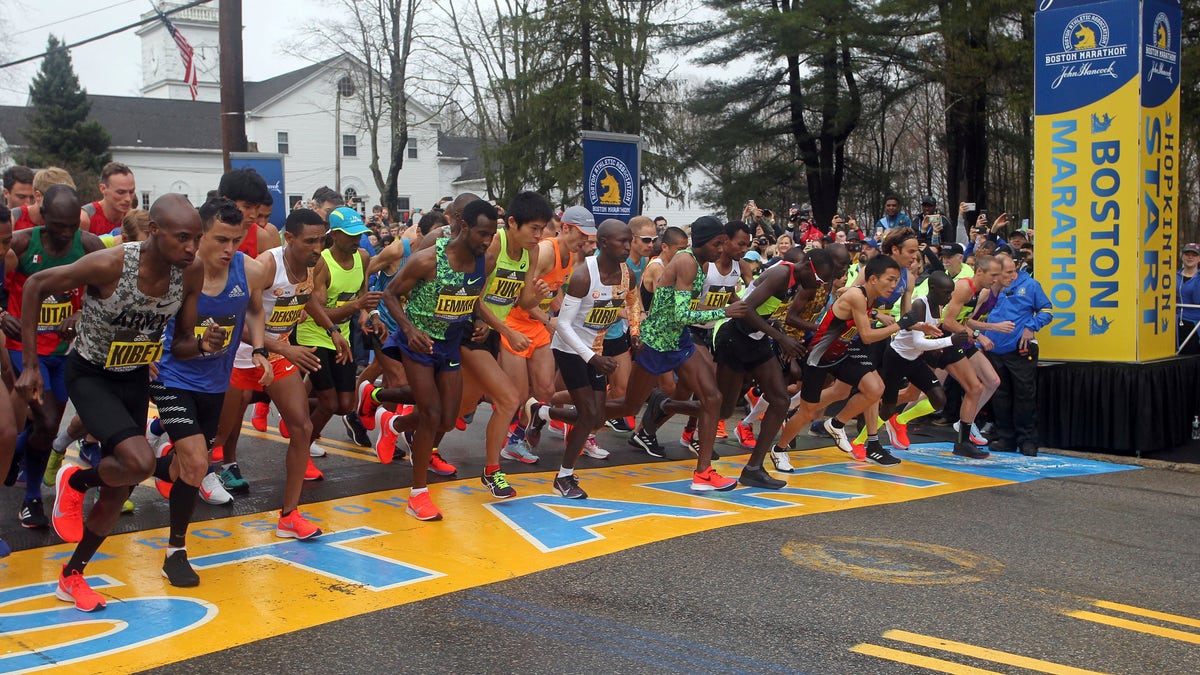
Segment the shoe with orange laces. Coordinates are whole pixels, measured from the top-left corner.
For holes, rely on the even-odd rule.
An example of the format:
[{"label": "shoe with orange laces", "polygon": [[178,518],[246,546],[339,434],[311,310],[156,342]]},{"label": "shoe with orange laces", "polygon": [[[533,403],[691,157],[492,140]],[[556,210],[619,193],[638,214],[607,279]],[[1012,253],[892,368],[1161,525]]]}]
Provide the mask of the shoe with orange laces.
[{"label": "shoe with orange laces", "polygon": [[896,414],[885,421],[885,427],[893,447],[902,450],[907,450],[910,446],[910,441],[908,435],[907,424],[899,422]]},{"label": "shoe with orange laces", "polygon": [[290,433],[286,424],[286,422],[281,419],[278,428],[281,436],[286,439],[290,439]]},{"label": "shoe with orange laces", "polygon": [[442,459],[436,447],[432,453],[429,465],[429,470],[440,476],[451,476],[457,473],[457,468],[451,464]]},{"label": "shoe with orange laces", "polygon": [[375,416],[376,409],[380,406],[372,400],[372,394],[377,387],[370,381],[364,381],[357,387],[357,392],[358,402],[356,407],[358,416],[364,427],[368,430],[374,430],[376,421]]},{"label": "shoe with orange laces", "polygon": [[[155,477],[154,480],[156,489],[163,498],[169,499],[170,494],[173,484],[171,481],[165,481]],[[168,443],[156,449],[155,453],[157,458],[165,457],[173,448],[173,443]]]},{"label": "shoe with orange laces", "polygon": [[724,420],[719,420],[717,424],[717,430],[716,428],[715,438],[720,439],[725,439],[729,437],[726,428]]},{"label": "shoe with orange laces", "polygon": [[397,434],[392,425],[392,421],[396,414],[381,407],[376,410],[373,425],[379,429],[379,435],[375,444],[375,451],[382,465],[392,463],[394,457],[397,438]]},{"label": "shoe with orange laces", "polygon": [[302,516],[297,508],[285,516],[281,513],[277,523],[276,536],[283,538],[294,538],[300,540],[306,540],[321,535],[322,531]]},{"label": "shoe with orange laces", "polygon": [[311,456],[308,460],[308,464],[304,476],[304,481],[309,481],[324,480],[324,473],[318,469],[312,461]]},{"label": "shoe with orange laces", "polygon": [[66,602],[73,602],[77,610],[85,612],[90,612],[106,607],[106,600],[98,593],[91,589],[81,572],[77,571],[67,574],[64,563],[54,595],[59,599]]},{"label": "shoe with orange laces", "polygon": [[441,520],[443,516],[439,509],[433,503],[430,494],[426,491],[411,496],[407,503],[406,512],[410,515],[419,520],[426,521],[432,521]]},{"label": "shoe with orange laces", "polygon": [[269,404],[264,402],[255,403],[254,411],[252,417],[252,424],[255,429],[261,432],[265,432],[267,428],[269,409]]},{"label": "shoe with orange laces", "polygon": [[74,543],[81,541],[84,527],[82,510],[85,494],[73,488],[68,484],[69,480],[74,474],[82,469],[77,465],[69,464],[63,466],[57,474],[55,488],[56,495],[52,513],[52,523],[55,531],[61,539],[67,542]]},{"label": "shoe with orange laces", "polygon": [[756,439],[752,427],[746,425],[740,421],[735,427],[735,433],[742,447],[753,449],[756,445]]},{"label": "shoe with orange laces", "polygon": [[694,472],[691,490],[699,492],[706,491],[726,491],[734,489],[738,483],[736,479],[723,476],[716,471],[714,467],[709,466],[704,472]]}]

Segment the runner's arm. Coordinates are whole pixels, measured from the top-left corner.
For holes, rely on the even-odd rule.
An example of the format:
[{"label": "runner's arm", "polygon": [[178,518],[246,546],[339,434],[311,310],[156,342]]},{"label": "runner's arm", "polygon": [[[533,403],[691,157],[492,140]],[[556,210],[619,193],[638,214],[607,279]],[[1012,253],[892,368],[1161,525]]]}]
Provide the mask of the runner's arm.
[{"label": "runner's arm", "polygon": [[[260,292],[250,292],[243,326],[242,341],[254,348],[265,347],[265,313]],[[246,256],[244,260],[244,268],[248,286],[253,289],[259,288],[265,283],[265,267],[256,260]]]},{"label": "runner's arm", "polygon": [[183,297],[181,306],[175,318],[174,329],[171,352],[173,357],[182,360],[195,358],[205,352],[215,352],[223,346],[225,329],[214,324],[207,327],[199,340],[195,336],[198,298],[203,289],[204,277],[203,263],[197,258],[183,273]]},{"label": "runner's arm", "polygon": [[[724,308],[711,310],[691,310],[691,288],[699,268],[695,260],[689,257],[683,257],[678,264],[673,260],[675,278],[670,289],[673,294],[674,300],[675,315],[680,322],[686,324],[702,323],[718,320],[729,315]],[[679,290],[682,285],[684,290]]]},{"label": "runner's arm", "polygon": [[749,312],[741,319],[755,329],[778,341],[784,337],[783,333],[765,320],[756,310],[782,287],[786,287],[789,277],[792,273],[792,269],[784,265],[775,265],[760,277],[759,285],[744,299],[745,304],[754,311]]},{"label": "runner's arm", "polygon": [[970,285],[966,283],[960,283],[961,280],[956,282],[950,300],[943,309],[941,320],[942,324],[948,332],[956,333],[969,328],[958,321],[958,317],[964,305],[971,297]]},{"label": "runner's arm", "polygon": [[383,301],[390,314],[396,321],[399,329],[406,335],[411,336],[416,329],[404,310],[409,296],[417,282],[421,280],[432,281],[436,275],[435,250],[425,249],[413,255],[411,259],[391,281],[383,292]]},{"label": "runner's arm", "polygon": [[282,245],[280,234],[277,228],[269,222],[258,226],[263,229],[259,233],[258,246],[260,253],[278,247]]},{"label": "runner's arm", "polygon": [[575,332],[574,322],[580,310],[582,297],[588,292],[590,285],[590,276],[586,267],[573,273],[564,297],[557,325],[556,332],[564,341],[571,351],[580,357],[586,362],[590,362],[596,355],[595,351]]},{"label": "runner's arm", "polygon": [[37,371],[39,367],[36,345],[37,325],[44,299],[52,294],[63,293],[85,286],[96,290],[99,297],[106,297],[112,293],[121,276],[124,260],[124,251],[122,247],[98,251],[84,256],[71,264],[42,270],[30,276],[25,283],[22,298],[21,334],[24,372],[31,369]]},{"label": "runner's arm", "polygon": [[643,309],[641,305],[641,301],[639,287],[636,276],[630,273],[628,289],[625,300],[625,306],[628,313],[629,333],[632,339],[640,337],[640,325],[642,318]]}]

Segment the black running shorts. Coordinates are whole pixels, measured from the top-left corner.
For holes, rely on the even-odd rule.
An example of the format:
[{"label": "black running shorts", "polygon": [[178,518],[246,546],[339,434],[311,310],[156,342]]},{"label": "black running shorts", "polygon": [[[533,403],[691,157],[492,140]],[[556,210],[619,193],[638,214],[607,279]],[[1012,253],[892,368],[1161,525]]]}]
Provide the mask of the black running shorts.
[{"label": "black running shorts", "polygon": [[159,420],[173,443],[195,435],[202,435],[210,450],[217,433],[222,407],[225,395],[193,391],[165,386],[158,382],[150,382],[150,395],[158,409]]},{"label": "black running shorts", "polygon": [[136,436],[144,436],[149,404],[149,386],[148,367],[143,366],[127,372],[112,372],[88,361],[76,352],[68,354],[65,377],[68,393],[86,430],[101,443],[103,455],[112,454],[119,443]]}]

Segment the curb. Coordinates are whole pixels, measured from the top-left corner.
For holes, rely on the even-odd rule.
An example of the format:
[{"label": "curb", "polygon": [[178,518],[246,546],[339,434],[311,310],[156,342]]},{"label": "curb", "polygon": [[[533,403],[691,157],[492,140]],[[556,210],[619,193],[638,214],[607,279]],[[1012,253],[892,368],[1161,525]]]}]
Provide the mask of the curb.
[{"label": "curb", "polygon": [[1047,448],[1041,448],[1046,452],[1052,454],[1117,464],[1138,466],[1144,468],[1200,474],[1200,464],[1194,463],[1166,461],[1128,456]]}]

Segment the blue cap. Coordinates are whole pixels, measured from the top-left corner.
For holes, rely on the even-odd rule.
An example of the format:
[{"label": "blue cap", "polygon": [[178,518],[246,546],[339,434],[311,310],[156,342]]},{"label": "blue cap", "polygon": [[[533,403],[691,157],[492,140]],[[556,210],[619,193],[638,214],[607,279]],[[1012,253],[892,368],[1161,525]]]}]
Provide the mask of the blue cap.
[{"label": "blue cap", "polygon": [[365,225],[361,215],[355,210],[349,207],[344,206],[334,209],[329,216],[329,221],[330,229],[342,232],[348,235],[361,235],[371,231]]},{"label": "blue cap", "polygon": [[874,248],[879,250],[879,245],[874,238],[866,238],[861,241],[862,246]]},{"label": "blue cap", "polygon": [[742,260],[753,262],[763,262],[763,257],[756,251],[752,250],[745,253]]}]

